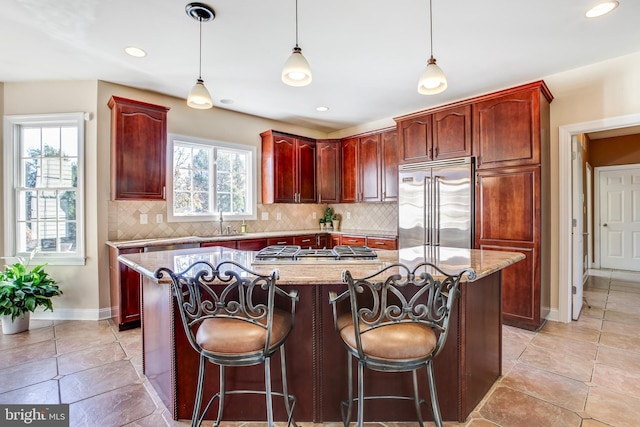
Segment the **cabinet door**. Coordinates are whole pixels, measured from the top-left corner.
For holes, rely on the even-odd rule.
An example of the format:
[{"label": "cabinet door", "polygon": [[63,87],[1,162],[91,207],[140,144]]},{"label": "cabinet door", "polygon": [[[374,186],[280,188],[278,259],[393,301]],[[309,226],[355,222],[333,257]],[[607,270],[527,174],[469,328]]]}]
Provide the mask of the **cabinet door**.
[{"label": "cabinet door", "polygon": [[425,161],[433,160],[432,145],[432,114],[422,116],[406,120],[400,122],[398,127],[400,142],[400,156],[401,162],[405,163]]},{"label": "cabinet door", "polygon": [[381,175],[382,201],[398,201],[398,155],[397,132],[394,128],[394,130],[384,132],[380,134],[381,154]]},{"label": "cabinet door", "polygon": [[[116,260],[117,266],[117,271],[119,275],[119,285],[115,295],[117,301],[112,302],[112,306],[117,304],[119,310],[119,314],[117,320],[120,331],[122,330],[140,326],[140,295],[141,277],[139,273]],[[142,248],[128,248],[118,250],[118,255],[125,254],[139,253],[142,252]],[[112,289],[112,298],[114,294]]]},{"label": "cabinet door", "polygon": [[358,167],[360,186],[360,195],[358,200],[361,202],[375,202],[382,201],[380,172],[381,166],[380,143],[380,133],[359,138]]},{"label": "cabinet door", "polygon": [[486,168],[536,164],[540,164],[540,91],[536,89],[530,89],[477,103],[473,105],[473,127],[474,149],[478,159],[478,169]]},{"label": "cabinet door", "polygon": [[335,141],[327,141],[317,142],[316,146],[317,152],[317,175],[318,203],[340,203],[340,176],[341,172],[340,163],[340,144],[338,140]]},{"label": "cabinet door", "polygon": [[233,240],[229,241],[219,241],[207,242],[201,243],[201,247],[223,247],[232,249],[236,249],[237,247],[236,240]]},{"label": "cabinet door", "polygon": [[352,203],[358,201],[357,197],[358,191],[357,183],[358,179],[357,169],[358,159],[358,138],[349,138],[341,141],[342,172],[341,170],[341,201],[344,203]]},{"label": "cabinet door", "polygon": [[341,235],[335,234],[331,234],[330,237],[330,248],[332,248],[341,244]]},{"label": "cabinet door", "polygon": [[112,97],[108,104],[111,109],[111,194],[113,200],[161,200],[165,199],[166,141],[166,116],[169,108],[117,97]]},{"label": "cabinet door", "polygon": [[296,202],[297,196],[297,178],[296,155],[297,143],[296,138],[274,134],[273,137],[273,157],[274,203],[292,203]]},{"label": "cabinet door", "polygon": [[296,190],[297,194],[296,198],[298,203],[315,203],[317,199],[316,196],[316,142],[311,140],[302,139],[298,139],[297,144],[296,153],[297,157],[296,162],[297,179]]},{"label": "cabinet door", "polygon": [[470,156],[472,154],[471,121],[471,104],[439,111],[433,114],[433,155],[434,159],[445,159]]}]

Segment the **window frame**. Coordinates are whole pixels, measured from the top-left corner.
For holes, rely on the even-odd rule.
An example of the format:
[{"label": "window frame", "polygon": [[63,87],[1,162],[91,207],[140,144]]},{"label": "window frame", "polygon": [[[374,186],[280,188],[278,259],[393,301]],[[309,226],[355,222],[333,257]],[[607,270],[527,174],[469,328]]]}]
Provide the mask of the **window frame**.
[{"label": "window frame", "polygon": [[[86,265],[85,228],[85,198],[84,183],[85,179],[84,170],[85,164],[84,147],[86,139],[85,134],[85,121],[88,117],[84,112],[72,113],[39,114],[27,115],[5,115],[4,120],[5,133],[4,144],[4,198],[5,205],[4,218],[5,233],[4,246],[5,254],[14,257],[31,258],[31,264],[35,265],[45,263],[52,265]],[[61,252],[17,252],[18,242],[17,210],[19,205],[19,194],[18,189],[21,185],[22,169],[20,156],[21,130],[22,126],[45,126],[47,125],[76,125],[78,135],[78,143],[76,202],[76,251],[68,254]]]},{"label": "window frame", "polygon": [[[223,218],[225,221],[252,220],[257,220],[257,187],[256,183],[257,165],[257,150],[255,146],[227,142],[169,133],[167,136],[167,151],[166,155],[167,163],[166,191],[167,211],[167,222],[198,222],[219,221],[219,215],[217,212],[208,214],[198,215],[174,215],[173,210],[174,195],[173,190],[173,178],[174,146],[175,142],[187,144],[209,146],[214,152],[216,148],[236,150],[247,152],[250,158],[248,164],[246,181],[248,188],[248,200],[250,213],[246,214],[239,214],[223,213]],[[211,197],[215,198],[216,194],[216,167],[214,163],[212,167],[213,172],[211,192]]]}]

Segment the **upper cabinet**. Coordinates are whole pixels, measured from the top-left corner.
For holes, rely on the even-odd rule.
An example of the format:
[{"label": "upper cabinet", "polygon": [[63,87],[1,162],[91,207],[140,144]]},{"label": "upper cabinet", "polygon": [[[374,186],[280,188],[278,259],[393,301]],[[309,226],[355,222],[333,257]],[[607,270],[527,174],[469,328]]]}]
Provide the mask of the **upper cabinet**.
[{"label": "upper cabinet", "polygon": [[341,201],[344,203],[393,201],[397,200],[397,170],[398,162],[396,129],[393,128],[343,139],[341,146],[342,167],[341,182]]},{"label": "upper cabinet", "polygon": [[548,114],[548,105],[551,101],[552,97],[546,86],[537,83],[495,93],[473,104],[473,127],[474,153],[478,159],[478,169],[514,166],[535,165],[541,163],[541,146],[545,145],[541,139],[550,129],[541,127],[541,115]]},{"label": "upper cabinet", "polygon": [[262,133],[262,203],[315,203],[317,199],[316,194],[316,141],[311,139],[269,130]]},{"label": "upper cabinet", "polygon": [[113,200],[161,200],[165,199],[166,139],[166,119],[169,108],[114,96],[107,102],[111,110],[111,196]]},{"label": "upper cabinet", "polygon": [[400,157],[400,163],[419,162],[469,156],[472,152],[471,115],[471,105],[467,104],[404,117],[398,119],[398,126]]},{"label": "upper cabinet", "polygon": [[317,172],[317,183],[318,203],[340,203],[340,167],[341,161],[340,144],[340,140],[319,140],[316,144],[316,148],[317,156],[316,160]]}]

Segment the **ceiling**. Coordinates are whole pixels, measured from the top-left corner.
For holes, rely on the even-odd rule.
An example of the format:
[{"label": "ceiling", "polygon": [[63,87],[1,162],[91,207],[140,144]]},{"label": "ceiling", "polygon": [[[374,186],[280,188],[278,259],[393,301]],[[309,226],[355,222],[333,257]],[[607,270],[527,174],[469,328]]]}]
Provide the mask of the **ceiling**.
[{"label": "ceiling", "polygon": [[[295,43],[295,0],[205,0],[217,13],[214,21],[202,24],[202,75],[216,106],[329,132],[408,113],[549,76],[556,73],[639,51],[640,47],[640,0],[623,0],[613,13],[597,19],[585,19],[584,12],[598,0],[483,0],[433,0],[433,46],[436,59],[448,78],[448,89],[441,94],[429,96],[417,94],[417,80],[429,57],[429,8],[427,0],[405,0],[394,2],[379,0],[299,0],[299,44],[312,69],[314,81],[307,87],[288,87],[280,81],[281,69]],[[0,24],[0,81],[102,80],[185,98],[198,76],[198,23],[185,13],[186,0],[3,0]],[[122,49],[133,44],[149,52],[145,58],[129,57]],[[331,108],[326,112],[315,111],[318,105]],[[222,99],[232,100],[232,104],[221,104]]]}]

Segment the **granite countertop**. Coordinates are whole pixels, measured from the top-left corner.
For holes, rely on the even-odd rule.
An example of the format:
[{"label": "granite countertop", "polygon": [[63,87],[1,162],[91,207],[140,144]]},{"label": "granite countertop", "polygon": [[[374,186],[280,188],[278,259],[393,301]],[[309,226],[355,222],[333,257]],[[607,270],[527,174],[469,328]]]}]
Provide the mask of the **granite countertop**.
[{"label": "granite countertop", "polygon": [[396,238],[398,235],[391,232],[370,230],[356,230],[324,231],[317,229],[305,230],[285,230],[265,232],[257,232],[226,235],[198,236],[192,236],[165,238],[131,239],[133,240],[106,241],[106,245],[120,249],[136,247],[161,246],[165,245],[182,244],[224,241],[253,239],[279,237],[296,236],[310,234],[341,234],[363,236],[392,238]]},{"label": "granite countertop", "polygon": [[354,277],[365,277],[388,265],[398,262],[410,265],[425,261],[431,262],[450,274],[454,274],[463,269],[470,268],[476,272],[476,280],[491,274],[525,258],[523,254],[514,252],[438,247],[421,246],[398,250],[377,250],[378,260],[317,260],[305,259],[297,261],[255,261],[256,251],[246,251],[217,247],[209,247],[119,255],[118,260],[140,273],[153,279],[157,268],[166,267],[179,272],[198,260],[205,260],[215,265],[224,260],[233,260],[260,274],[269,274],[276,268],[279,273],[278,283],[299,285],[310,284],[342,284],[342,272],[348,269]]}]

